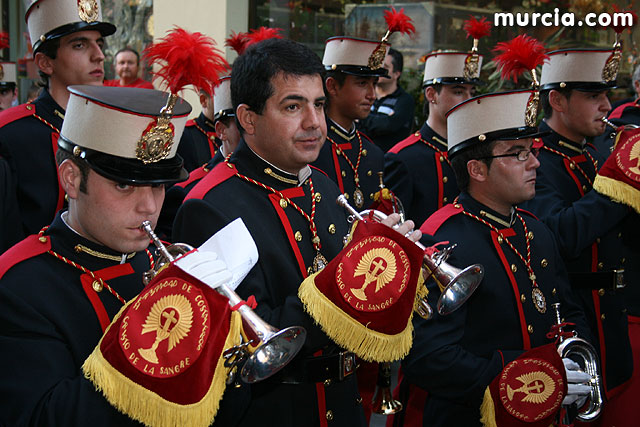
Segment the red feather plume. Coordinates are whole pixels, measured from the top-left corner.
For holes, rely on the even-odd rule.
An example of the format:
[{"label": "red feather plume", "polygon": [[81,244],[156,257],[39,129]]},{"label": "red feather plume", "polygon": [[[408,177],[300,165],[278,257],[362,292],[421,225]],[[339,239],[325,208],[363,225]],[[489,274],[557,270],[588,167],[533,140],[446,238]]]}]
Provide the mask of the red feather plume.
[{"label": "red feather plume", "polygon": [[0,49],[9,48],[10,46],[9,33],[5,31],[1,31],[3,32],[0,32]]},{"label": "red feather plume", "polygon": [[248,41],[248,34],[241,32],[236,34],[233,30],[230,36],[225,41],[225,45],[231,48],[235,51],[240,55],[243,53],[246,48]]},{"label": "red feather plume", "polygon": [[[630,8],[627,10],[621,10],[618,6],[614,4],[613,6],[614,12],[611,16],[611,24],[610,26],[616,33],[621,34],[625,29],[630,28],[636,25],[638,21],[638,17],[637,13]],[[621,13],[629,13],[632,17],[632,21],[630,26],[619,25],[615,25],[615,19],[614,14],[619,14]],[[620,19],[620,16],[617,18]]]},{"label": "red feather plume", "polygon": [[543,63],[545,59],[548,59],[544,45],[534,38],[523,34],[507,42],[501,42],[497,44],[493,52],[502,52],[493,59],[501,71],[501,77],[504,79],[512,78],[516,83],[518,77],[523,73],[534,69]]},{"label": "red feather plume", "polygon": [[265,40],[274,38],[281,39],[282,37],[280,33],[281,29],[279,28],[270,28],[262,26],[257,29],[252,29],[247,35],[247,41],[245,49],[251,45]]},{"label": "red feather plume", "polygon": [[176,94],[186,86],[190,84],[211,94],[218,83],[219,75],[228,71],[229,65],[215,46],[214,40],[198,32],[192,33],[180,28],[176,27],[167,34],[164,38],[145,49],[144,56],[150,64],[160,65],[160,69],[155,73],[154,79],[159,77],[163,79],[172,93]]},{"label": "red feather plume", "polygon": [[489,20],[488,22],[486,17],[482,17],[479,21],[474,16],[470,16],[470,18],[464,22],[464,26],[463,28],[467,34],[467,38],[470,37],[474,39],[479,39],[486,36],[490,35],[492,23]]},{"label": "red feather plume", "polygon": [[412,19],[404,13],[404,8],[401,8],[398,12],[392,5],[391,10],[384,10],[384,18],[388,26],[388,31],[391,33],[396,32],[400,32],[404,34],[410,34],[410,35],[415,33],[415,28],[412,22]]}]

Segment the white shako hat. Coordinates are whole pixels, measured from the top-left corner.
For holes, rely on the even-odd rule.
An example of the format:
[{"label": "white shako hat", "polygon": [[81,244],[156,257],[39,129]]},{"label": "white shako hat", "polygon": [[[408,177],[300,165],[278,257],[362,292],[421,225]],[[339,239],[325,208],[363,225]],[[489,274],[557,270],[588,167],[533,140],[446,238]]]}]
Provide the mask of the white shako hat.
[{"label": "white shako hat", "polygon": [[615,56],[616,49],[564,49],[548,52],[549,58],[542,66],[540,86],[541,91],[560,88],[577,89],[583,91],[601,91],[616,87],[616,80],[619,63],[619,57]]},{"label": "white shako hat", "polygon": [[102,22],[102,13],[100,0],[24,0],[26,13],[25,17],[34,53],[38,51],[43,43],[78,31],[93,30],[100,32],[104,36],[112,35],[117,29],[112,23]]},{"label": "white shako hat", "polygon": [[213,104],[214,112],[214,122],[225,117],[235,117],[235,111],[234,111],[231,99],[231,76],[225,76],[220,79],[219,85],[215,87],[214,92]]},{"label": "white shako hat", "polygon": [[192,106],[183,99],[178,97],[171,115],[160,113],[167,103],[168,93],[156,90],[124,87],[68,86],[70,94],[58,144],[60,148],[87,162],[91,168],[101,175],[117,182],[132,184],[158,184],[182,181],[188,178],[188,173],[183,167],[183,159],[177,154],[177,148]]},{"label": "white shako hat", "polygon": [[15,62],[0,62],[0,87],[15,86],[17,82],[17,70]]},{"label": "white shako hat", "polygon": [[435,84],[472,84],[476,85],[484,83],[479,78],[480,71],[482,67],[483,56],[478,54],[478,65],[474,71],[470,71],[466,65],[467,59],[474,55],[470,52],[433,52],[426,57],[425,62],[423,82],[423,87]]},{"label": "white shako hat", "polygon": [[447,112],[448,153],[450,157],[471,146],[496,140],[512,140],[533,137],[542,135],[536,126],[537,108],[536,92],[532,90],[515,91],[486,94],[469,99],[457,105]]},{"label": "white shako hat", "polygon": [[371,60],[375,50],[381,45],[381,41],[369,40],[343,36],[338,36],[327,39],[322,62],[327,71],[338,71],[348,74],[359,76],[369,76],[388,77],[388,72],[382,65],[382,61]]}]

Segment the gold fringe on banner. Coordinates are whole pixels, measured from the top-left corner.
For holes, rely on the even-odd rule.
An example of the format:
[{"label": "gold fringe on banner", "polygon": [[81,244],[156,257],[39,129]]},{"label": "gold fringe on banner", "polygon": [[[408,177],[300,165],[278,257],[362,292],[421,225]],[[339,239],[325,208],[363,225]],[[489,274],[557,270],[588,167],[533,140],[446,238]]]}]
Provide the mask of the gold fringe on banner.
[{"label": "gold fringe on banner", "polygon": [[620,181],[601,175],[597,175],[593,187],[596,191],[608,197],[617,202],[622,203],[631,207],[637,212],[640,213],[640,191],[632,186]]},{"label": "gold fringe on banner", "polygon": [[[226,386],[226,381],[228,370],[224,365],[224,358],[222,352],[216,364],[216,374],[212,379],[211,386],[203,398],[198,402],[193,404],[183,405],[166,400],[155,393],[134,382],[113,367],[103,356],[100,350],[102,338],[93,351],[85,361],[82,367],[84,374],[116,409],[130,417],[149,426],[157,427],[208,426],[212,423],[219,408]],[[231,313],[230,329],[223,348],[227,349],[236,345],[240,335],[242,320],[238,311]],[[113,325],[127,306],[135,300],[135,298],[121,309],[107,330]]]},{"label": "gold fringe on banner", "polygon": [[[392,362],[407,356],[412,345],[413,331],[412,319],[413,311],[409,317],[406,327],[399,333],[395,335],[388,335],[368,328],[350,316],[338,307],[316,288],[314,280],[317,272],[305,279],[299,288],[298,295],[303,303],[305,309],[326,334],[339,345],[366,361],[373,362]],[[421,273],[416,288],[421,289],[424,280]]]},{"label": "gold fringe on banner", "polygon": [[488,386],[485,390],[483,401],[480,409],[481,417],[480,422],[486,427],[497,427],[495,414],[495,410],[494,403],[489,387]]}]

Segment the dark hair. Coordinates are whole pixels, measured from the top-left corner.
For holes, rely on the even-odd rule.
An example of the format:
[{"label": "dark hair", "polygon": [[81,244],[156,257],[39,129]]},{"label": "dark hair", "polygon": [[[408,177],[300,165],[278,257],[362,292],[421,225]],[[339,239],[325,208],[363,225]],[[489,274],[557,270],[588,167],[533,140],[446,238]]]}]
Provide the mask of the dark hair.
[{"label": "dark hair", "polygon": [[[548,119],[552,117],[553,109],[550,104],[549,99],[549,95],[551,90],[540,91],[540,104],[542,107],[544,115],[544,118]],[[557,89],[552,89],[559,93],[563,96],[568,100],[571,98],[572,90],[568,88],[559,88]]]},{"label": "dark hair", "polygon": [[451,159],[451,164],[455,174],[458,187],[461,192],[466,192],[468,189],[470,181],[470,177],[467,168],[468,161],[476,159],[481,159],[490,168],[493,159],[489,158],[484,158],[491,156],[497,141],[494,140],[489,142],[477,143],[457,153]]},{"label": "dark hair", "polygon": [[130,47],[127,46],[117,51],[114,56],[114,62],[116,59],[118,54],[125,52],[131,52],[135,54],[137,59],[137,65],[139,65],[140,61],[140,56],[138,52],[134,49]]},{"label": "dark hair", "polygon": [[[58,50],[60,46],[60,38],[55,38],[41,43],[38,49],[38,53],[42,53],[43,54],[51,59],[56,59]],[[43,88],[48,89],[49,87],[49,80],[50,76],[39,69],[38,72],[41,80],[37,83]]]},{"label": "dark hair", "polygon": [[72,161],[79,169],[81,174],[81,179],[79,189],[82,192],[86,194],[87,192],[87,182],[90,168],[89,164],[85,161],[76,157],[71,153],[63,149],[58,149],[55,156],[58,167],[63,162],[68,159]]},{"label": "dark hair", "polygon": [[322,75],[324,68],[320,59],[314,52],[303,44],[286,39],[268,39],[251,46],[233,62],[231,77],[231,97],[234,110],[241,104],[247,104],[250,109],[258,114],[262,114],[267,101],[273,94],[272,79],[279,73],[297,76]]},{"label": "dark hair", "polygon": [[388,52],[388,55],[390,55],[392,60],[393,70],[394,72],[398,72],[402,73],[403,69],[403,57],[402,53],[395,49],[391,48],[390,48]]}]

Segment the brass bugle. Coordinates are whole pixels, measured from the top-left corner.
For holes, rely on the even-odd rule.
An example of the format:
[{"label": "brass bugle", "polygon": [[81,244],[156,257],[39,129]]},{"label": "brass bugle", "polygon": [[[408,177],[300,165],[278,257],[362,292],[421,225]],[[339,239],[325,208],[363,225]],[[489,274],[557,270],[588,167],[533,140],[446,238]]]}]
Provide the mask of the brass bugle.
[{"label": "brass bugle", "polygon": [[[484,273],[483,265],[474,264],[462,270],[455,267],[445,262],[456,245],[455,244],[431,255],[424,254],[423,266],[438,285],[441,291],[437,304],[438,314],[447,315],[461,307],[478,287],[482,280]],[[336,200],[337,204],[343,207],[354,217],[362,221],[366,215],[372,214],[374,220],[379,222],[385,220],[388,215],[376,210],[366,210],[361,213],[356,211],[348,202],[344,195],[340,195]],[[432,315],[432,310],[425,298],[420,298],[417,312],[422,318],[429,319]],[[413,242],[423,251],[427,248],[419,242]],[[396,224],[393,228],[398,228],[400,224]]]},{"label": "brass bugle", "polygon": [[[293,326],[279,330],[269,324],[262,319],[246,304],[242,304],[237,310],[242,318],[244,331],[250,341],[225,350],[225,358],[232,357],[243,364],[239,374],[243,382],[251,384],[268,378],[283,368],[295,357],[302,347],[306,338],[306,330],[300,326]],[[148,283],[157,273],[162,266],[175,260],[193,249],[190,245],[181,243],[165,246],[158,238],[154,232],[149,221],[144,221],[141,227],[149,236],[161,254],[153,270],[145,274],[145,282]],[[219,293],[228,298],[230,306],[234,307],[243,302],[239,295],[225,283],[215,288]],[[235,374],[233,367],[230,372],[232,379]],[[227,367],[236,365],[229,363]]]},{"label": "brass bugle", "polygon": [[639,125],[631,124],[627,124],[621,125],[619,126],[607,119],[607,117],[603,116],[600,120],[604,122],[604,123],[612,128],[617,132],[623,130],[627,130],[640,128],[640,126]]},{"label": "brass bugle", "polygon": [[378,364],[378,374],[377,383],[374,395],[372,399],[372,412],[377,414],[388,415],[394,414],[399,412],[404,408],[401,402],[394,399],[391,390],[391,362],[382,362]]},{"label": "brass bugle", "polygon": [[[575,331],[573,336],[568,338],[564,338],[559,329],[559,339],[558,352],[561,358],[570,358],[580,365],[591,378],[588,384],[591,388],[588,402],[588,406],[577,414],[576,418],[583,422],[587,422],[594,421],[600,414],[603,403],[603,398],[601,386],[601,379],[599,367],[599,359],[595,349],[589,342],[576,336]],[[554,309],[556,316],[556,324],[560,325],[562,323],[560,311],[560,303],[551,304]]]}]

